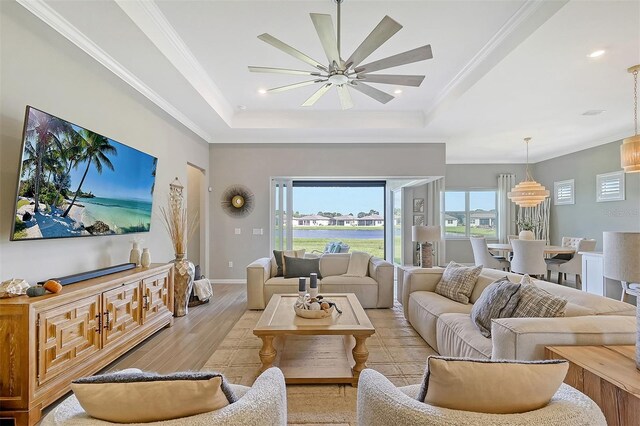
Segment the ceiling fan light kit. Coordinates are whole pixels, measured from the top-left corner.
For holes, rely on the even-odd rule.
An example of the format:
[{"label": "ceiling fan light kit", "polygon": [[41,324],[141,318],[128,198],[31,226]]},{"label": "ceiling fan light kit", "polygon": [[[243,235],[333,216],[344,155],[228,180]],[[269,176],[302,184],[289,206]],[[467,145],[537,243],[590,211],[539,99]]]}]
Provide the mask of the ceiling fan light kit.
[{"label": "ceiling fan light kit", "polygon": [[529,172],[528,149],[528,145],[531,139],[530,136],[524,139],[527,147],[526,162],[526,176],[525,180],[516,185],[507,195],[510,200],[520,207],[534,207],[543,202],[545,198],[549,197],[550,193],[546,188],[534,180],[531,176]]},{"label": "ceiling fan light kit", "polygon": [[640,71],[640,65],[636,65],[629,68],[628,72],[633,74],[634,78],[634,125],[635,127],[634,136],[624,139],[620,148],[621,154],[621,167],[628,173],[636,173],[640,172],[640,136],[638,132],[637,103],[638,105],[637,92],[637,86],[638,74]]},{"label": "ceiling fan light kit", "polygon": [[334,0],[337,4],[337,32],[334,27],[331,15],[325,14],[311,13],[310,16],[328,60],[328,66],[319,62],[267,33],[258,36],[259,39],[313,67],[314,71],[267,67],[249,66],[249,71],[253,72],[311,76],[315,79],[270,89],[266,92],[279,92],[316,84],[321,84],[320,88],[305,101],[301,106],[312,106],[334,86],[337,90],[342,109],[349,109],[354,106],[349,87],[385,104],[395,97],[366,83],[389,84],[399,86],[419,87],[424,79],[425,75],[403,75],[371,74],[369,73],[433,58],[431,46],[427,45],[363,65],[361,63],[402,28],[400,24],[386,15],[373,30],[346,60],[342,59],[340,48],[341,42],[341,5],[344,0]]}]

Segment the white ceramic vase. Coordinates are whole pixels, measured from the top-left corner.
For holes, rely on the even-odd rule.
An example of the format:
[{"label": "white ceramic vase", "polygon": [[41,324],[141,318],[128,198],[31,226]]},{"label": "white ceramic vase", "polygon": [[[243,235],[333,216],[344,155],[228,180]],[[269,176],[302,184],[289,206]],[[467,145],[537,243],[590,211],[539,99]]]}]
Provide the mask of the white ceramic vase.
[{"label": "white ceramic vase", "polygon": [[134,241],[133,246],[133,247],[130,252],[129,263],[133,263],[139,266],[140,264],[141,259],[140,258],[141,256],[138,243]]},{"label": "white ceramic vase", "polygon": [[147,268],[145,267],[149,267],[151,263],[150,257],[150,253],[148,248],[143,248],[143,251],[141,257],[141,266]]},{"label": "white ceramic vase", "polygon": [[532,230],[523,230],[519,232],[519,239],[526,240],[534,240],[535,236]]}]

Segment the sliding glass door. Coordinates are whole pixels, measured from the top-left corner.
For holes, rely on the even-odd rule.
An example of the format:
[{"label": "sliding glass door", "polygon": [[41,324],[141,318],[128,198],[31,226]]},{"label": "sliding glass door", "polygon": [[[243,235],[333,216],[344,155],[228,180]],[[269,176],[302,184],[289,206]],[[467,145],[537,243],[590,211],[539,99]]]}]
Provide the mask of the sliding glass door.
[{"label": "sliding glass door", "polygon": [[272,246],[277,249],[304,249],[308,252],[331,252],[364,251],[381,258],[385,258],[385,181],[339,181],[274,179],[272,183],[273,204],[272,239]]}]

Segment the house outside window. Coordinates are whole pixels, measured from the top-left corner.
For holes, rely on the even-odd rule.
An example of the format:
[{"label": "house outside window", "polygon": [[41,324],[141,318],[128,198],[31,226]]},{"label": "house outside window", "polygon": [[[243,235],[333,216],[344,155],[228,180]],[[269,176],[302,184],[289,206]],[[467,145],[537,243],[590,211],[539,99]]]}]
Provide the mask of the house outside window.
[{"label": "house outside window", "polygon": [[444,203],[445,213],[443,219],[446,239],[453,239],[468,238],[471,236],[483,236],[488,239],[497,238],[497,225],[498,221],[497,210],[497,191],[493,189],[488,190],[454,191],[445,191]]}]

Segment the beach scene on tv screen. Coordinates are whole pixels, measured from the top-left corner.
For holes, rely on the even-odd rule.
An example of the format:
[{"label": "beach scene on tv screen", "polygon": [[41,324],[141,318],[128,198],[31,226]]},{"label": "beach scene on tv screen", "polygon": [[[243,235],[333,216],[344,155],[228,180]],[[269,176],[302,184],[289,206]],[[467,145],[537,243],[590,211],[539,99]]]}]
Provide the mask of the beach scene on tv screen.
[{"label": "beach scene on tv screen", "polygon": [[29,108],[25,130],[25,136],[15,213],[16,212],[13,240],[123,234],[149,231],[151,223],[152,201],[157,163],[156,158],[98,134],[36,109]]}]

